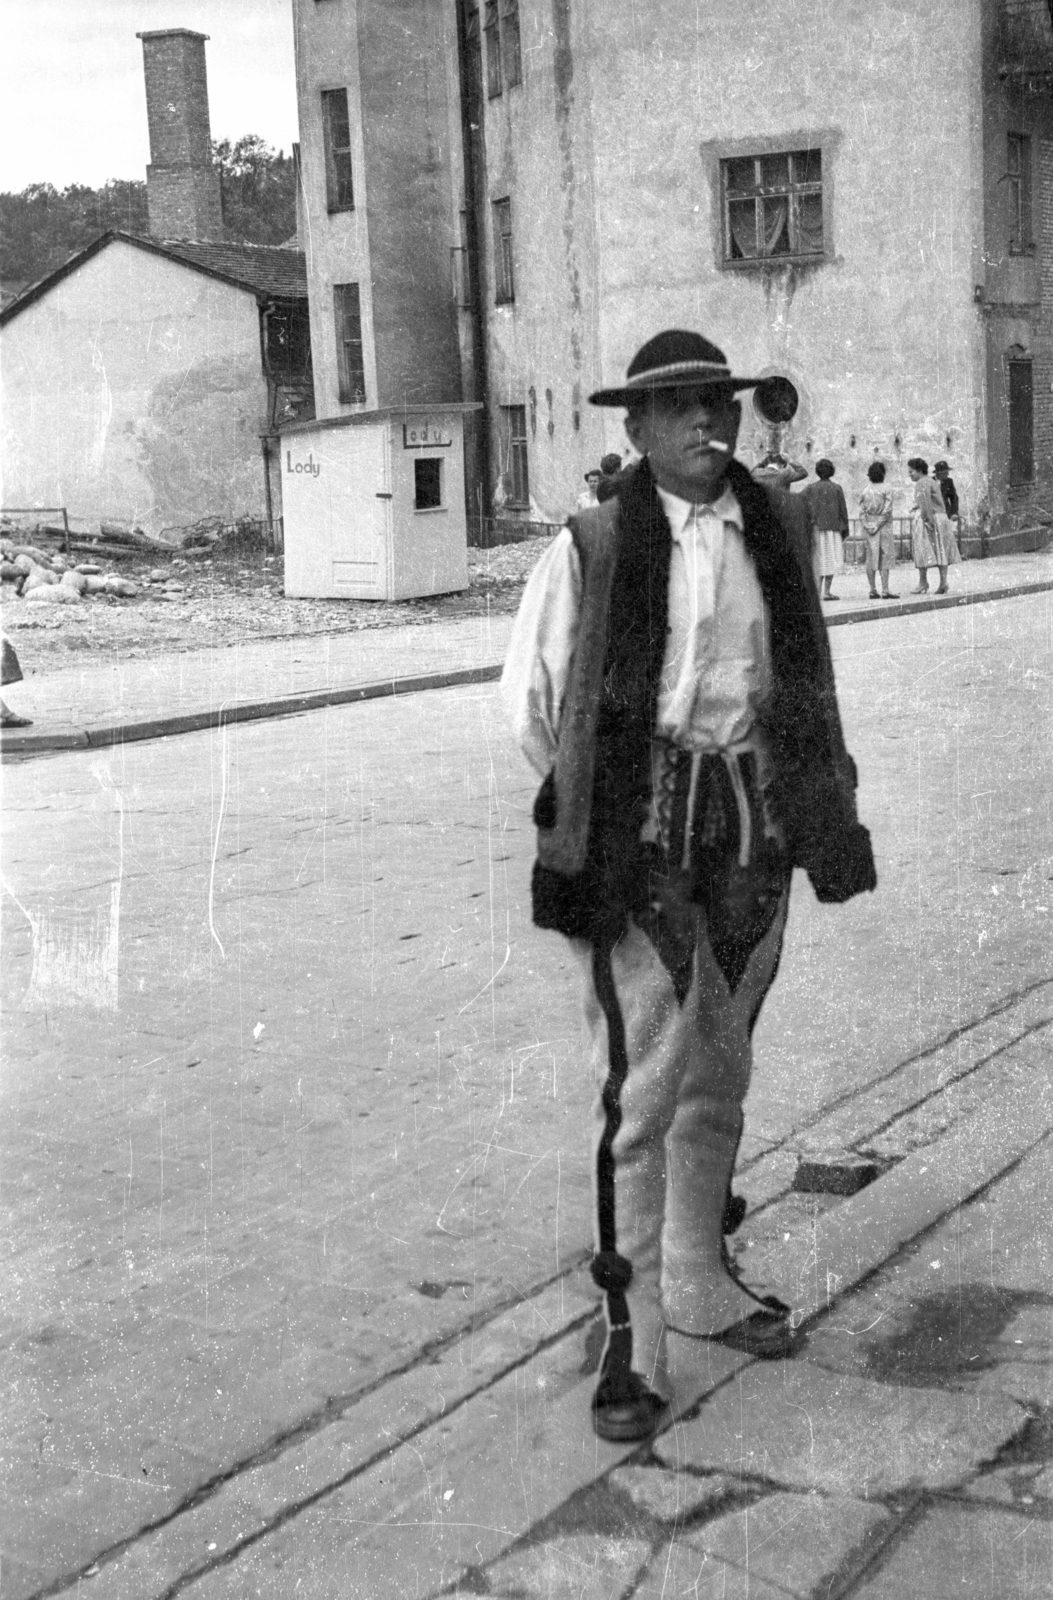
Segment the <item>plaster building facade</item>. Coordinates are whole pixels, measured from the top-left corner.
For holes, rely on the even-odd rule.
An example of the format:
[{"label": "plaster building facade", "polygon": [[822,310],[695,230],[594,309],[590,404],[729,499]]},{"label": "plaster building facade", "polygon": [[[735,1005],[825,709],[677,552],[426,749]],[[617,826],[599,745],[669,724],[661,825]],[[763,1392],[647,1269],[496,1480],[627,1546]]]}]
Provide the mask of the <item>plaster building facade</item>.
[{"label": "plaster building facade", "polygon": [[63,506],[80,522],[126,521],[154,534],[208,518],[272,520],[281,514],[279,432],[282,422],[314,414],[305,263],[298,250],[224,241],[218,177],[212,161],[203,35],[177,29],[142,35],[152,161],[146,172],[150,237],[108,232],[2,308],[0,315],[0,389],[4,505]]},{"label": "plaster building facade", "polygon": [[1053,505],[1053,29],[1049,0],[846,0],[833,11],[823,0],[666,0],[660,7],[596,0],[293,0],[317,412],[328,417],[410,396],[419,401],[481,400],[485,407],[467,443],[471,512],[538,504],[553,518],[573,504],[584,472],[606,449],[626,447],[618,416],[588,408],[589,391],[619,378],[642,339],[662,326],[696,326],[724,345],[737,371],[784,378],[791,404],[761,416],[749,401],[740,452],[750,461],[775,444],[805,463],[830,456],[851,507],[877,455],[906,510],[908,456],[949,459],[976,552],[1032,546],[1045,538]]}]

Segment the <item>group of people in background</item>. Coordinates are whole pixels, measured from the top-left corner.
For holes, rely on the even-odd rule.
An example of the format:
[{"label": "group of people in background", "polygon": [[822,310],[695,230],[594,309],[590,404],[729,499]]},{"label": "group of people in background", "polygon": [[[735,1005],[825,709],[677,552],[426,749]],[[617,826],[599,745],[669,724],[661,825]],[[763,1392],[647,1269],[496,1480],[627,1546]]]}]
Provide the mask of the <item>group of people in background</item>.
[{"label": "group of people in background", "polygon": [[[940,576],[936,593],[947,593],[947,567],[961,560],[955,530],[960,504],[947,461],[937,461],[932,479],[925,459],[913,456],[906,464],[915,492],[911,511],[913,560],[919,574],[914,594],[929,593],[928,570],[935,566]],[[833,580],[844,569],[843,546],[851,531],[843,489],[833,482],[836,469],[830,460],[824,457],[815,463],[816,480],[799,493],[807,506],[812,527],[813,568],[823,601],[834,601]],[[877,460],[868,467],[868,485],[859,498],[860,525],[866,542],[865,567],[872,599],[897,599],[889,587],[889,574],[896,557],[892,491],[885,486],[886,466]],[[771,452],[752,470],[756,480],[785,489],[809,476],[804,466]]]},{"label": "group of people in background", "polygon": [[585,474],[586,490],[578,495],[576,505],[578,510],[588,509],[612,497],[617,491],[627,470],[622,458],[618,453],[612,452],[602,457],[598,468],[591,469]]},{"label": "group of people in background", "polygon": [[[912,557],[919,576],[913,595],[929,593],[928,570],[934,566],[940,574],[936,594],[948,592],[947,568],[961,560],[955,529],[959,516],[958,495],[946,461],[937,461],[930,479],[928,463],[921,457],[910,458],[906,466],[915,491],[911,509]],[[799,492],[811,522],[813,569],[822,600],[835,602],[833,579],[844,570],[844,544],[851,532],[843,488],[834,482],[836,467],[827,457],[815,462],[815,481]],[[865,565],[871,599],[896,600],[888,584],[896,557],[892,491],[886,484],[886,465],[875,460],[867,469],[868,485],[859,498],[859,521],[866,542]],[[610,453],[585,474],[586,489],[577,497],[577,510],[587,509],[613,497],[631,469],[617,453]],[[755,466],[751,475],[758,481],[785,490],[809,477],[807,468],[772,451]]]}]

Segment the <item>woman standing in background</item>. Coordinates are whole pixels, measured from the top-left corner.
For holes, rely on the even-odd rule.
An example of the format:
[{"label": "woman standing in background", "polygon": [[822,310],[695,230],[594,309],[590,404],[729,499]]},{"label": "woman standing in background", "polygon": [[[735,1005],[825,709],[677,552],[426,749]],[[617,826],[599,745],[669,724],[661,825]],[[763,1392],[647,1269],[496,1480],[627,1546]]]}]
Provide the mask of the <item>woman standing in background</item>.
[{"label": "woman standing in background", "polygon": [[[866,571],[870,587],[870,598],[895,599],[889,589],[889,574],[895,553],[895,541],[892,523],[893,500],[891,491],[883,487],[887,470],[881,462],[873,462],[868,468],[869,487],[859,496],[861,526],[866,540]],[[883,594],[879,595],[876,586],[876,577],[880,573]]]},{"label": "woman standing in background", "polygon": [[908,473],[915,486],[914,509],[913,558],[919,574],[918,586],[911,593],[924,594],[929,592],[927,569],[935,564],[941,579],[936,593],[941,594],[948,592],[947,567],[961,560],[954,533],[939,484],[928,476],[928,463],[922,458],[911,458],[907,463]]},{"label": "woman standing in background", "polygon": [[813,565],[822,600],[832,601],[837,598],[832,592],[833,577],[843,570],[843,541],[848,537],[849,527],[846,503],[842,489],[831,481],[835,472],[834,463],[823,457],[814,465],[818,480],[800,492],[808,507],[813,521]]},{"label": "woman standing in background", "polygon": [[940,460],[936,463],[933,469],[934,476],[939,485],[947,514],[956,531],[960,531],[960,507],[956,487],[950,475],[948,462]]}]

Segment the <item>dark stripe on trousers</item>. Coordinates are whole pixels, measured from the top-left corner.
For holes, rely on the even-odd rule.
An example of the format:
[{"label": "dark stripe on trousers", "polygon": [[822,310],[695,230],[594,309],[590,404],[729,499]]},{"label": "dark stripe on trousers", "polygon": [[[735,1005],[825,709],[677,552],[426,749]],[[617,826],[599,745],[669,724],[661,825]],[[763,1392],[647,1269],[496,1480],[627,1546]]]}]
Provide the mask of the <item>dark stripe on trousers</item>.
[{"label": "dark stripe on trousers", "polygon": [[624,1023],[614,983],[611,961],[612,946],[605,941],[593,945],[592,972],[594,988],[607,1024],[608,1046],[608,1069],[601,1096],[605,1120],[596,1155],[597,1229],[600,1255],[594,1266],[594,1277],[607,1296],[608,1322],[613,1327],[628,1324],[629,1316],[623,1288],[610,1284],[610,1275],[618,1265],[617,1248],[614,1141],[622,1121],[620,1097],[629,1069]]},{"label": "dark stripe on trousers", "polygon": [[[778,973],[783,949],[786,928],[787,918],[784,918],[770,974],[767,982],[757,1000],[751,1012],[748,1023],[748,1031],[751,1038],[764,1003]],[[785,893],[789,895],[789,884]]]}]

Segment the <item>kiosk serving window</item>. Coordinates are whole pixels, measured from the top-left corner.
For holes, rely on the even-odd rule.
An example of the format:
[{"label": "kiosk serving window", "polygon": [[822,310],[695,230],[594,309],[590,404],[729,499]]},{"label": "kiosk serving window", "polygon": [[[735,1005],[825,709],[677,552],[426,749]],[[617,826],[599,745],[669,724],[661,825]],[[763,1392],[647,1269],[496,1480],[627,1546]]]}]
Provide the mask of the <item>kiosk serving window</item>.
[{"label": "kiosk serving window", "polygon": [[414,462],[414,510],[428,510],[442,508],[442,467],[443,463],[441,458],[416,458]]}]

